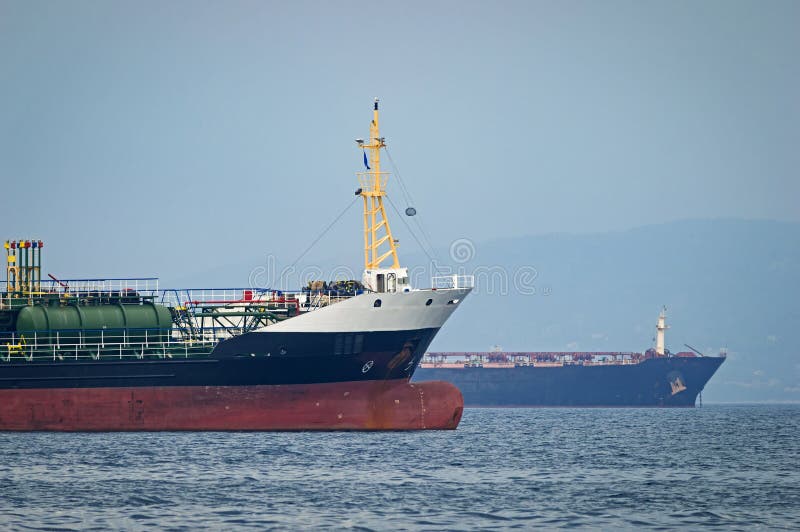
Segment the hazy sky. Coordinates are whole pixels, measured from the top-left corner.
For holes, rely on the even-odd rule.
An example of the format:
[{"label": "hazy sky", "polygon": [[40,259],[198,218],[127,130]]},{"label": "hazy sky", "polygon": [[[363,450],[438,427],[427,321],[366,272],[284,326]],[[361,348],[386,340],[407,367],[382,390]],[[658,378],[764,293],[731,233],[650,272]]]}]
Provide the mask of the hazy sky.
[{"label": "hazy sky", "polygon": [[[613,230],[685,218],[740,217],[799,221],[800,115],[800,1],[467,2],[208,2],[0,1],[0,161],[2,238],[38,237],[47,241],[46,270],[65,275],[158,275],[168,277],[271,252],[291,262],[352,199],[362,158],[352,139],[367,136],[373,96],[382,99],[382,131],[435,245],[444,246],[456,238],[483,240],[505,235]],[[361,259],[359,211],[354,207],[312,254],[356,263]],[[397,220],[402,254],[418,251]],[[395,186],[389,185],[399,207],[405,207]]]}]

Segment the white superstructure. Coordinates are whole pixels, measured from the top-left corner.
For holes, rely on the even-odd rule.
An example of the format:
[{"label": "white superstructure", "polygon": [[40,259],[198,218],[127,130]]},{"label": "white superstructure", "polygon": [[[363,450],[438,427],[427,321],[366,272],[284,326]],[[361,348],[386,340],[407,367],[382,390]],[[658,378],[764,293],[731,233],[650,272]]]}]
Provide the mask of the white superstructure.
[{"label": "white superstructure", "polygon": [[656,355],[665,355],[665,331],[669,328],[665,323],[666,306],[664,307],[660,313],[657,323],[656,332]]}]

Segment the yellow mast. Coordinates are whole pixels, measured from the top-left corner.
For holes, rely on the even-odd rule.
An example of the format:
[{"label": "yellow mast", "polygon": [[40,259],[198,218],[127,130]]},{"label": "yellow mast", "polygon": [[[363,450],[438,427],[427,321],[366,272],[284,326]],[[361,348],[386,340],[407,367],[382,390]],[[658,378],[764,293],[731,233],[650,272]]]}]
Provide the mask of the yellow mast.
[{"label": "yellow mast", "polygon": [[[391,256],[392,263],[391,268],[400,268],[396,247],[396,242],[392,236],[383,201],[388,173],[381,172],[380,165],[380,149],[385,147],[385,139],[379,135],[379,120],[378,99],[376,98],[374,104],[373,119],[370,126],[370,137],[367,143],[360,139],[356,140],[362,149],[370,151],[370,165],[367,171],[358,174],[364,206],[364,261],[366,270],[370,270],[380,268],[382,263]],[[387,244],[389,248],[386,252],[381,252],[381,247]]]}]

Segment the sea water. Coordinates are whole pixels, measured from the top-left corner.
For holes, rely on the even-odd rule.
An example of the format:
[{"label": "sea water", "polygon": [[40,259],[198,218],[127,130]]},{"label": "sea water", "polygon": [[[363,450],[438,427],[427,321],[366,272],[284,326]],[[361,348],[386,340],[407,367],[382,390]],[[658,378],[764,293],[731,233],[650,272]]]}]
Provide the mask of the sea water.
[{"label": "sea water", "polygon": [[707,406],[695,409],[467,409],[457,431],[386,433],[0,433],[0,527],[4,529],[46,530],[67,529],[313,529],[521,529],[567,527],[642,529],[713,528],[748,530],[755,528],[800,528],[800,406]]}]

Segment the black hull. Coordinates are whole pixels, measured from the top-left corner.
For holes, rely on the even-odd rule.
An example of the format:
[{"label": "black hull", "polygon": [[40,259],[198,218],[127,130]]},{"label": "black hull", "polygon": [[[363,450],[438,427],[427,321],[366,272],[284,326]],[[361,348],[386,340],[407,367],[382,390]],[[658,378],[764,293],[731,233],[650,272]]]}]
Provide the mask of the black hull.
[{"label": "black hull", "polygon": [[547,407],[693,407],[699,393],[725,359],[721,357],[670,357],[645,360],[638,364],[614,365],[568,365],[557,367],[541,367],[523,366],[511,368],[485,368],[479,367],[457,368],[419,368],[414,375],[414,381],[439,380],[451,382],[463,392],[465,406],[495,407],[510,406]]},{"label": "black hull", "polygon": [[84,358],[77,360],[71,358],[28,361],[21,359],[0,363],[0,389],[105,388],[114,387],[228,386],[283,385],[409,379],[438,329],[417,330],[339,333],[250,333],[220,342],[209,355],[171,356],[148,355],[140,359],[133,356],[117,358],[107,354],[97,360]]}]

